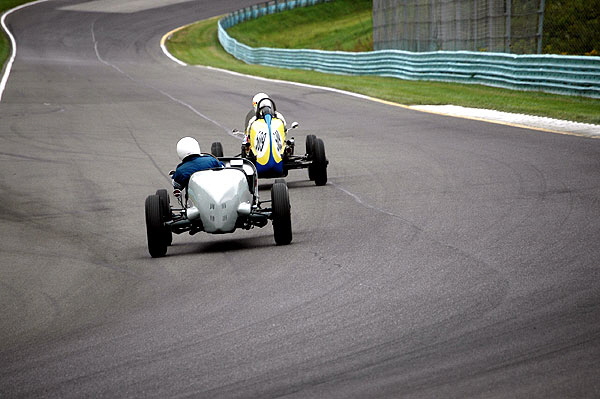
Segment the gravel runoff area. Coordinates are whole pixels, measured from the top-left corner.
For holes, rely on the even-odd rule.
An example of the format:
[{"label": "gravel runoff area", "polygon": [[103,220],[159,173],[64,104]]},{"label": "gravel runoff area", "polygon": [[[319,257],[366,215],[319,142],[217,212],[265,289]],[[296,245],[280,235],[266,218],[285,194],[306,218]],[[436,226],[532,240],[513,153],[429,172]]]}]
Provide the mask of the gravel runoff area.
[{"label": "gravel runoff area", "polygon": [[420,106],[411,106],[410,108],[432,113],[441,114],[506,124],[566,134],[578,135],[582,136],[600,138],[600,125],[575,122],[544,117],[534,116],[489,110],[463,107],[452,105],[422,105]]}]

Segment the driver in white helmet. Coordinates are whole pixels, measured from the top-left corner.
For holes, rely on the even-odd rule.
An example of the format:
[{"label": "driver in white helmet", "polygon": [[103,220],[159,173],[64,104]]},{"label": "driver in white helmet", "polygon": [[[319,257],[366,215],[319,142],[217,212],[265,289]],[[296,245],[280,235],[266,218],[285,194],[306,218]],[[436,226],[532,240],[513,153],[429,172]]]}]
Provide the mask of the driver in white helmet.
[{"label": "driver in white helmet", "polygon": [[198,171],[221,167],[225,166],[214,157],[208,154],[202,155],[200,149],[199,143],[192,137],[184,137],[177,142],[176,150],[181,162],[176,168],[176,169],[172,176],[173,187],[179,190],[186,187],[192,174]]},{"label": "driver in white helmet", "polygon": [[252,100],[253,109],[250,110],[246,116],[245,123],[245,133],[242,145],[242,153],[249,151],[250,145],[250,129],[253,122],[264,117],[265,112],[271,114],[272,117],[280,119],[283,123],[283,128],[287,131],[286,121],[281,113],[276,110],[273,102],[268,94],[260,92],[255,95]]},{"label": "driver in white helmet", "polygon": [[273,116],[279,119],[283,122],[284,127],[287,131],[286,122],[282,114],[274,109],[273,103],[268,94],[260,92],[255,95],[252,100],[253,109],[249,111],[246,116],[245,123],[245,131],[247,136],[249,133],[251,124],[257,119],[261,117],[259,108],[257,109],[258,105],[270,107],[274,111]]}]

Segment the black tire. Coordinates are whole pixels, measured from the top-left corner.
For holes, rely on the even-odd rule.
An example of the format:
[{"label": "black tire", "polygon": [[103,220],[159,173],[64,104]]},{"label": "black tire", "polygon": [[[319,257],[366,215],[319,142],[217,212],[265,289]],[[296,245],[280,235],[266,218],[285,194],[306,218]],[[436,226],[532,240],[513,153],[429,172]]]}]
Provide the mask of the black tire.
[{"label": "black tire", "polygon": [[[172,217],[170,205],[170,198],[168,193],[166,189],[160,189],[156,191],[156,193],[160,200],[161,211],[164,222],[171,221]],[[165,226],[165,239],[168,245],[172,245],[172,233],[171,229]]]},{"label": "black tire", "polygon": [[161,202],[158,195],[151,195],[146,198],[145,205],[145,211],[148,249],[150,254],[153,258],[165,256],[167,251],[166,228],[163,221],[163,216],[161,208]]},{"label": "black tire", "polygon": [[273,228],[275,241],[277,245],[289,245],[292,240],[291,211],[288,188],[284,182],[275,182],[271,189]]},{"label": "black tire", "polygon": [[312,155],[313,152],[314,142],[316,140],[316,136],[313,134],[311,134],[306,136],[306,141],[305,145],[306,149],[306,154],[311,155]]},{"label": "black tire", "polygon": [[317,138],[314,143],[314,150],[312,164],[312,173],[316,185],[319,186],[325,185],[327,182],[327,170],[328,162],[326,158],[324,143],[322,139]]},{"label": "black tire", "polygon": [[[314,153],[314,143],[316,139],[317,139],[315,135],[311,134],[306,136],[306,145],[305,143],[306,151],[307,156],[308,155],[309,159],[311,159]],[[311,165],[308,168],[308,175],[310,180],[313,181],[315,180],[314,173],[314,169]]]},{"label": "black tire", "polygon": [[221,143],[219,142],[215,142],[211,144],[211,154],[216,157],[223,157],[223,148]]}]

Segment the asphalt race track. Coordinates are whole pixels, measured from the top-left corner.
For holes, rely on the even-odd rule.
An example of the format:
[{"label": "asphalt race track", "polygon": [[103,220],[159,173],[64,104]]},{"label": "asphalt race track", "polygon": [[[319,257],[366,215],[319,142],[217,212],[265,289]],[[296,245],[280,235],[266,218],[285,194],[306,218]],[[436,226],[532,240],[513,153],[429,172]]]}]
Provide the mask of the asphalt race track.
[{"label": "asphalt race track", "polygon": [[[323,90],[263,81],[203,68],[179,66],[160,51],[160,37],[176,27],[252,4],[257,1],[96,0],[91,2],[51,0],[12,13],[6,20],[18,43],[17,55],[0,107],[0,397],[118,398],[122,397],[267,398],[588,398],[600,397],[600,140],[544,132],[418,112]],[[207,152],[212,141],[222,141],[226,154],[235,155],[240,142],[228,133],[242,124],[254,92],[269,92],[288,121],[301,122],[295,134],[300,152],[307,133],[324,139],[330,164],[328,185],[316,188],[304,171],[291,171],[289,178],[294,236],[291,246],[275,246],[271,227],[218,236],[204,234],[175,236],[166,258],[150,259],[146,246],[144,199],[159,188],[169,188],[168,171],[176,165],[175,143],[181,136],[194,135]],[[271,179],[260,185],[264,198],[268,198]]]}]

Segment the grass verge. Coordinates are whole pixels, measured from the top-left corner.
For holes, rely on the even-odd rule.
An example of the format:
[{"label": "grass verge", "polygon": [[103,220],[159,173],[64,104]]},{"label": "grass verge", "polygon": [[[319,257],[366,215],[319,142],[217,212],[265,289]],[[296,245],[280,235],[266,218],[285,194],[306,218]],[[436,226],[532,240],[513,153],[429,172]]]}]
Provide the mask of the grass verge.
[{"label": "grass verge", "polygon": [[230,36],[252,47],[266,47],[302,49],[306,48],[337,51],[373,51],[372,0],[338,0],[307,7],[299,7],[285,12],[268,15],[233,26],[227,31]]},{"label": "grass verge", "polygon": [[[7,60],[9,56],[11,51],[10,47],[9,38],[2,28],[0,35],[0,73],[3,69],[4,65]],[[20,5],[26,3],[33,1],[31,0],[0,0],[0,15],[3,15],[7,11]]]},{"label": "grass verge", "polygon": [[394,78],[367,76],[354,76],[326,74],[313,71],[284,69],[247,64],[236,59],[224,51],[217,39],[217,21],[219,17],[198,22],[176,32],[166,43],[168,50],[176,57],[189,64],[211,66],[252,75],[330,87],[354,92],[406,105],[429,104],[433,105],[448,104],[541,116],[588,123],[600,124],[600,100],[583,97],[565,96],[536,92],[516,91],[485,86],[421,81],[407,81]]}]

